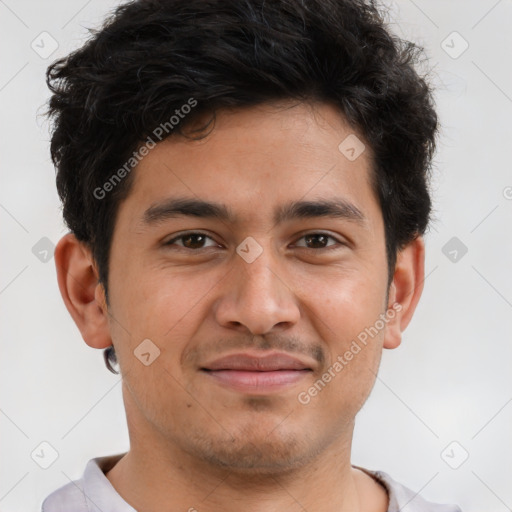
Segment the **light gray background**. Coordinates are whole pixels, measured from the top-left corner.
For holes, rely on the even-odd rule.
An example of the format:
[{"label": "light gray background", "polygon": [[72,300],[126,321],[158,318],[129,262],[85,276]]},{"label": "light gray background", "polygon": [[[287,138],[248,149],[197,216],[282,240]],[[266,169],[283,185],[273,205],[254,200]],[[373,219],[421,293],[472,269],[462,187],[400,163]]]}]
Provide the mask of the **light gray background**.
[{"label": "light gray background", "polygon": [[[458,503],[465,512],[504,512],[512,508],[512,344],[509,336],[512,326],[512,175],[510,162],[512,98],[512,0],[403,0],[390,2],[392,31],[425,47],[437,88],[436,99],[442,125],[433,189],[436,220],[427,236],[426,279],[423,298],[398,350],[384,351],[381,369],[373,393],[357,418],[352,463],[374,469],[384,470],[429,500]],[[57,285],[53,258],[44,264],[31,250],[45,236],[55,244],[65,232],[49,157],[47,123],[39,116],[49,95],[43,78],[48,63],[80,46],[87,34],[86,27],[97,27],[106,12],[119,2],[94,0],[24,1],[0,0],[0,101],[2,118],[0,136],[1,181],[0,198],[1,251],[0,280],[1,331],[0,388],[0,511],[18,512],[39,509],[41,501],[53,490],[80,476],[89,458],[127,451],[128,441],[119,377],[105,370],[101,353],[86,346],[63,304]],[[42,469],[30,456],[44,440],[58,451],[58,459],[47,469]],[[45,30],[58,42],[58,49],[46,60],[30,47]],[[444,245],[456,236],[469,250],[454,263],[442,251]],[[464,42],[451,32],[457,31],[470,45],[457,59],[448,55],[441,45],[458,54]],[[451,469],[466,453],[470,456],[458,469]]]}]

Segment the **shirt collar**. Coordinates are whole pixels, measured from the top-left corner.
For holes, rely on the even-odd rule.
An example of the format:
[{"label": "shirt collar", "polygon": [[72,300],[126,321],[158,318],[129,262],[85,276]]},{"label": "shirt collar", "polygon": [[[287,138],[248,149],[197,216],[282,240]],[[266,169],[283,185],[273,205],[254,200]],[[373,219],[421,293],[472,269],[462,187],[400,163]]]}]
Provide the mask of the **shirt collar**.
[{"label": "shirt collar", "polygon": [[93,512],[99,510],[102,512],[137,512],[134,508],[129,505],[118,493],[105,475],[126,453],[96,458],[92,459],[88,462],[83,475],[83,491],[86,498],[88,506],[93,505],[90,509]]}]

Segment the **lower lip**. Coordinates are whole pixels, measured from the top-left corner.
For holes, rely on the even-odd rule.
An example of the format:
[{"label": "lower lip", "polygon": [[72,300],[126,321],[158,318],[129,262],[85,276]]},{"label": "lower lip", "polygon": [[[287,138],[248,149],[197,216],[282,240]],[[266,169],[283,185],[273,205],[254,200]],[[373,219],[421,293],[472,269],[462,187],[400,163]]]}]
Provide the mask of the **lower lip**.
[{"label": "lower lip", "polygon": [[296,383],[311,373],[311,370],[289,370],[265,371],[218,370],[210,371],[203,370],[203,372],[209,375],[213,378],[220,384],[242,392],[263,393],[281,390],[286,387]]}]

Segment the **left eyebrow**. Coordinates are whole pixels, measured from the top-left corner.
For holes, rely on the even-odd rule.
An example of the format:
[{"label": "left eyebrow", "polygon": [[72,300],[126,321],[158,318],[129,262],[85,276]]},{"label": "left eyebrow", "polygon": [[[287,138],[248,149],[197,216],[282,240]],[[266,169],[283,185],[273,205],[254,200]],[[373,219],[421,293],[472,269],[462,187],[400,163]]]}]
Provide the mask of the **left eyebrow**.
[{"label": "left eyebrow", "polygon": [[274,217],[274,222],[277,224],[290,220],[301,218],[315,218],[319,217],[334,218],[338,218],[364,225],[368,222],[361,210],[351,203],[341,198],[336,198],[327,200],[305,201],[290,202],[278,209]]},{"label": "left eyebrow", "polygon": [[[226,205],[192,198],[180,197],[170,199],[154,204],[145,211],[142,218],[142,223],[147,226],[154,225],[169,219],[184,216],[189,216],[201,218],[212,218],[231,223],[236,223],[236,217]],[[337,218],[357,223],[363,226],[367,224],[368,220],[358,207],[343,198],[309,201],[293,201],[279,207],[274,213],[274,223],[278,224],[295,219],[318,218]]]}]

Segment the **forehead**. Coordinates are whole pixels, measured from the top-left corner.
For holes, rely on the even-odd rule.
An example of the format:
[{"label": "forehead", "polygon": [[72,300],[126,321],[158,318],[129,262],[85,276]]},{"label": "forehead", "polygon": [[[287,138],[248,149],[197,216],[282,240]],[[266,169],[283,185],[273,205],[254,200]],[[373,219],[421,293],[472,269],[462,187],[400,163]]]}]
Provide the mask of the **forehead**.
[{"label": "forehead", "polygon": [[[290,217],[293,209],[296,217],[300,217],[300,207],[291,203],[329,202],[332,214],[342,210],[355,220],[358,216],[363,221],[379,212],[370,181],[372,151],[346,122],[338,110],[326,104],[301,104],[264,105],[235,111],[218,113],[214,128],[206,138],[196,141],[175,137],[169,137],[156,145],[137,165],[131,191],[121,208],[137,224],[155,220],[163,210],[175,210],[172,198],[183,200],[196,200],[195,206],[188,203],[189,212],[195,208],[209,209],[210,216],[234,223],[266,218],[275,223]],[[353,158],[354,151],[361,153]]]}]

